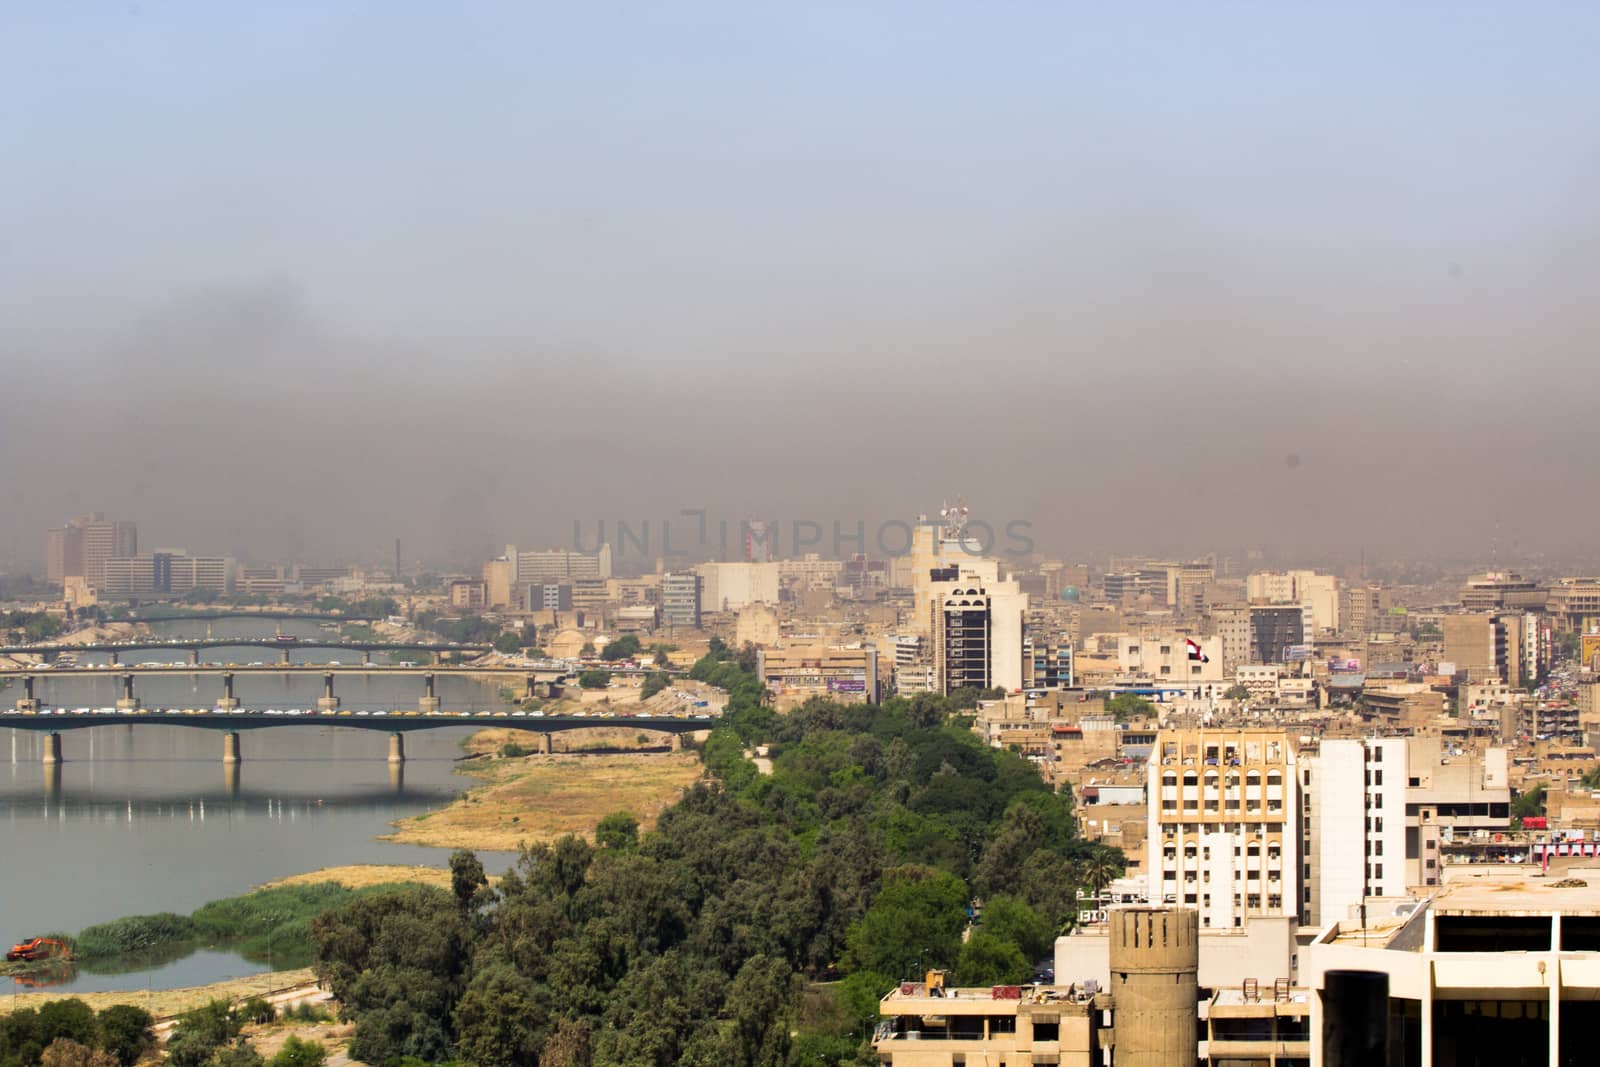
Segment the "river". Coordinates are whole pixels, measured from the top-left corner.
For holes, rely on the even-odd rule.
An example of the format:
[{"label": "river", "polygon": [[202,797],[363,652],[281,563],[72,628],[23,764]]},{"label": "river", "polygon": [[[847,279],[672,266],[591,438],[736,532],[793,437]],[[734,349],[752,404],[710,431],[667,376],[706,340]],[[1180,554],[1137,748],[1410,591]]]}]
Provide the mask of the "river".
[{"label": "river", "polygon": [[[15,940],[52,931],[68,932],[125,915],[162,911],[187,913],[207,901],[244,892],[266,881],[327,866],[357,863],[444,864],[449,851],[376,841],[391,822],[444,806],[472,781],[453,772],[470,726],[409,733],[406,764],[388,764],[386,733],[316,724],[242,732],[243,763],[231,768],[221,762],[222,735],[214,730],[142,723],[63,731],[63,763],[50,768],[42,762],[42,734],[0,729],[0,938]],[[55,989],[72,992],[199,985],[270,969],[229,952],[204,951],[173,961],[114,974],[93,974],[84,966]],[[320,675],[239,675],[235,691],[244,707],[312,707],[320,693]],[[115,701],[117,680],[106,672],[64,671],[39,681],[38,697],[61,706],[102,706]],[[346,708],[413,706],[421,688],[419,679],[340,675],[338,692]],[[207,707],[222,691],[219,677],[183,675],[139,680],[139,696],[150,706]],[[482,708],[500,703],[498,686],[457,677],[441,677],[438,692],[446,708]],[[270,636],[275,626],[261,621],[218,620],[213,626],[217,636]],[[151,626],[165,636],[193,635],[201,624],[186,622]],[[265,650],[218,650],[221,661],[250,662]],[[509,865],[511,854],[483,854],[485,865],[495,872]],[[283,631],[315,636],[315,623],[285,623]]]}]

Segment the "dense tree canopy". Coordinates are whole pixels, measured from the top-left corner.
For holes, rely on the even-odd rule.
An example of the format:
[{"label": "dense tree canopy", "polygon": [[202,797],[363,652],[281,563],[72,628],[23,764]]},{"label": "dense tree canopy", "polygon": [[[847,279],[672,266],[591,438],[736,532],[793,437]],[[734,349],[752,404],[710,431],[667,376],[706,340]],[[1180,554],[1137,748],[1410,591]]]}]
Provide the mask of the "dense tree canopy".
[{"label": "dense tree canopy", "polygon": [[[948,968],[959,982],[1022,981],[1072,914],[1088,868],[1121,855],[1076,837],[1069,796],[1050,791],[1031,764],[1012,753],[983,746],[942,698],[894,699],[879,707],[813,701],[781,717],[761,704],[761,688],[736,651],[720,645],[694,668],[694,676],[729,691],[728,709],[702,750],[709,780],[698,783],[645,834],[622,812],[604,821],[595,846],[574,836],[529,848],[490,892],[474,859],[461,852],[451,859],[454,892],[417,888],[363,898],[317,920],[318,970],[357,1025],[351,1055],[375,1064],[458,1059],[477,1065],[628,1064],[779,1065],[854,1063],[877,999],[893,982]],[[812,1023],[797,1022],[806,978],[846,980],[823,997],[838,1010],[807,1013]],[[745,753],[755,743],[769,746],[773,773],[760,774]],[[965,944],[975,898],[987,898]]]}]

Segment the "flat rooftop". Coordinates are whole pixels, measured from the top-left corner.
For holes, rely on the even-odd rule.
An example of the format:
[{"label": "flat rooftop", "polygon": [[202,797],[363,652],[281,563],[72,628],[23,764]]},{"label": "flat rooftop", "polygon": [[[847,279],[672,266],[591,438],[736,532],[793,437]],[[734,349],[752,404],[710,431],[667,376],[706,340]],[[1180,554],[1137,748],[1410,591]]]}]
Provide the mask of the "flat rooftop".
[{"label": "flat rooftop", "polygon": [[1271,1006],[1275,1004],[1309,1004],[1310,998],[1309,990],[1302,988],[1292,988],[1286,1000],[1280,1001],[1275,998],[1273,989],[1269,985],[1262,988],[1254,998],[1247,1000],[1243,988],[1220,988],[1214,993],[1211,1003],[1216,1006],[1233,1007],[1244,1007]]},{"label": "flat rooftop", "polygon": [[1411,918],[1411,915],[1370,918],[1364,929],[1358,922],[1341,921],[1338,930],[1330,942],[1334,944],[1352,944],[1370,947],[1387,947],[1389,943]]},{"label": "flat rooftop", "polygon": [[1567,870],[1564,877],[1487,877],[1456,881],[1446,884],[1433,899],[1432,910],[1436,915],[1461,916],[1486,915],[1539,915],[1559,912],[1565,915],[1600,916],[1600,872],[1592,868],[1576,868]]}]

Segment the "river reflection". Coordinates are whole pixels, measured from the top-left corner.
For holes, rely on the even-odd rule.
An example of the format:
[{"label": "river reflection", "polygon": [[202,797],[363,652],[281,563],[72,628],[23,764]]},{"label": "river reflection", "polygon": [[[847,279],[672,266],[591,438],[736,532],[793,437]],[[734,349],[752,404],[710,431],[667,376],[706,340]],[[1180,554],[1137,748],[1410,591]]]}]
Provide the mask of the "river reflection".
[{"label": "river reflection", "polygon": [[[188,913],[201,904],[289,874],[349,863],[444,863],[449,851],[379,842],[389,823],[445,805],[471,781],[453,773],[468,727],[412,732],[406,739],[408,762],[389,764],[385,733],[319,725],[245,731],[243,762],[229,765],[221,760],[221,737],[216,731],[142,723],[71,730],[62,734],[63,763],[43,763],[43,735],[0,729],[0,837],[6,848],[0,867],[0,938],[18,939],[54,931],[75,932],[85,926],[130,914],[164,911]],[[57,988],[69,991],[195,985],[267,969],[230,953],[203,952],[129,973],[92,975],[81,967]],[[509,864],[509,854],[484,854],[485,865],[496,872]]]}]

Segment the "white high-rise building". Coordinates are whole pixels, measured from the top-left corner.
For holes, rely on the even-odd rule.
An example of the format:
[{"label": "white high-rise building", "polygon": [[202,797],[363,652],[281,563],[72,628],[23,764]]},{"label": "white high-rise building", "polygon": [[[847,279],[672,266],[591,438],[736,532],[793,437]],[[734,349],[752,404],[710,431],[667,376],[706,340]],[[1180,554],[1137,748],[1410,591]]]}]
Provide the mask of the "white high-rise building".
[{"label": "white high-rise building", "polygon": [[1322,740],[1317,753],[1303,757],[1300,764],[1303,830],[1301,848],[1305,876],[1301,911],[1303,924],[1316,926],[1357,917],[1363,898],[1404,896],[1407,884],[1406,833],[1407,741],[1403,738]]}]

